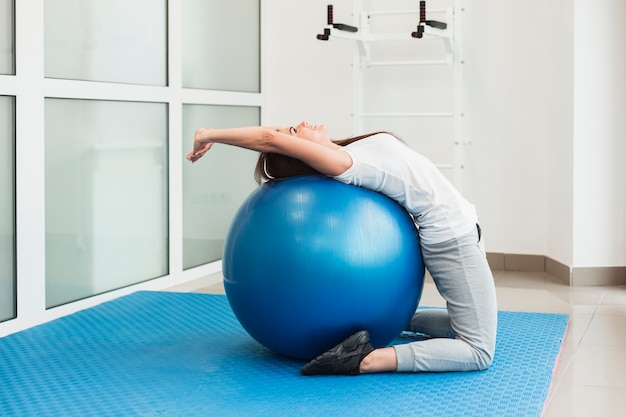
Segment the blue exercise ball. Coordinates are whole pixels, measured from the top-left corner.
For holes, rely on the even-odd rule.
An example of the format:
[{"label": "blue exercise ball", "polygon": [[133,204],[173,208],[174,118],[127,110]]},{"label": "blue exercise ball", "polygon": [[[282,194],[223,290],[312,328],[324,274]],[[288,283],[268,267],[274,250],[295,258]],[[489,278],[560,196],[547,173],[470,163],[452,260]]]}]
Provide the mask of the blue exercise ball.
[{"label": "blue exercise ball", "polygon": [[404,330],[417,307],[423,289],[424,267],[417,232],[411,217],[398,203],[379,193],[319,176],[300,176],[264,184],[251,193],[236,213],[226,238],[223,259],[224,286],[231,308],[244,329],[262,345],[282,355],[295,358],[309,360],[329,349],[356,331],[367,329],[374,347],[386,346]]}]

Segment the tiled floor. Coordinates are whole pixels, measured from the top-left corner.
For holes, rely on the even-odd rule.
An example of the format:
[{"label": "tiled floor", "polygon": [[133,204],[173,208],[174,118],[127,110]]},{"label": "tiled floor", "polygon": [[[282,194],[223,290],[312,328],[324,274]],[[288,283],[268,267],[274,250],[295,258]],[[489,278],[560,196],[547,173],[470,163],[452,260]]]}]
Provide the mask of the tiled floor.
[{"label": "tiled floor", "polygon": [[[569,314],[571,321],[544,417],[599,417],[626,417],[626,286],[608,287],[569,287],[547,274],[539,273],[497,271],[493,274],[496,282],[499,310],[564,313]],[[444,306],[443,302],[431,280],[427,280],[422,298],[421,305]],[[199,288],[197,292],[214,293],[223,293],[223,286],[219,283]]]}]

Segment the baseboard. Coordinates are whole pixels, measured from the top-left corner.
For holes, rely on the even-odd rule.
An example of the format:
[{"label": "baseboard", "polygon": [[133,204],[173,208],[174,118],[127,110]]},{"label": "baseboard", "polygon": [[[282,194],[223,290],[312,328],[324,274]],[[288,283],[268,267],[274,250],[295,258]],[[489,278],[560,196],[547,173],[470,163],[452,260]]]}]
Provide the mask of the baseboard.
[{"label": "baseboard", "polygon": [[614,285],[626,285],[626,267],[585,267],[583,268],[573,268],[572,272],[571,285],[576,286],[591,286]]},{"label": "baseboard", "polygon": [[508,254],[502,253],[487,253],[487,258],[492,270],[522,271],[533,272],[545,272],[546,268],[545,264],[546,257],[541,255]]},{"label": "baseboard", "polygon": [[552,259],[553,258],[545,257],[545,272],[557,278],[566,284],[572,285],[571,276],[572,276],[571,269],[569,266]]},{"label": "baseboard", "polygon": [[564,283],[573,286],[594,286],[617,285],[626,285],[626,267],[595,267],[573,268],[548,257],[540,255],[508,254],[501,253],[487,253],[487,258],[492,270],[539,272],[544,272],[549,274],[560,280]]}]

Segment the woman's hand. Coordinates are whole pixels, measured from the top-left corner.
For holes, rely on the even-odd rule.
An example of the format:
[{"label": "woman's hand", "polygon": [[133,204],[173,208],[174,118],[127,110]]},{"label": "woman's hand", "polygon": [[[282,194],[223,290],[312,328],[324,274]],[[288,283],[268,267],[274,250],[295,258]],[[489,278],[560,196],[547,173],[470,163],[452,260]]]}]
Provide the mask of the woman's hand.
[{"label": "woman's hand", "polygon": [[187,160],[193,163],[199,159],[212,147],[213,143],[209,139],[210,134],[213,129],[205,128],[201,128],[196,130],[194,136],[194,140],[193,151],[187,155]]}]

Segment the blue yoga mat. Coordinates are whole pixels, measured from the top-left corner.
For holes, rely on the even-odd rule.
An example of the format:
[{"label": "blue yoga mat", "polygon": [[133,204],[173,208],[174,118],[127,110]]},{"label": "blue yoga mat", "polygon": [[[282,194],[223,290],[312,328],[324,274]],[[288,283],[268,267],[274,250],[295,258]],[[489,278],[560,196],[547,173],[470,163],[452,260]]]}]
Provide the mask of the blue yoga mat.
[{"label": "blue yoga mat", "polygon": [[236,321],[225,296],[187,293],[138,292],[0,339],[0,416],[310,416],[525,416],[541,416],[568,323],[567,315],[534,313],[500,312],[497,349],[492,367],[483,372],[427,374],[382,374],[353,377],[339,376],[302,377],[299,372],[303,363],[276,355],[253,340]]}]

